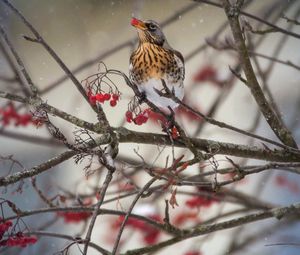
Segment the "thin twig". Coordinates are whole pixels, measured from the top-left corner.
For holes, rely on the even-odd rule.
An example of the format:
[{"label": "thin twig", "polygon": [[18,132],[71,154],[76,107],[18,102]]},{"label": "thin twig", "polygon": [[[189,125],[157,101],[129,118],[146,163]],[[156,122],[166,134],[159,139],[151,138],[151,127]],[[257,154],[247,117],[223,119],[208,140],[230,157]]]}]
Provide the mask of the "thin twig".
[{"label": "thin twig", "polygon": [[4,177],[0,177],[0,187],[2,186],[6,186],[10,184],[15,183],[26,178],[32,177],[41,173],[61,163],[74,156],[77,152],[69,150],[69,151],[64,152],[59,155],[48,160],[30,169],[23,171]]},{"label": "thin twig", "polygon": [[21,134],[18,132],[11,131],[5,130],[1,130],[0,132],[0,136],[4,136],[4,137],[18,140],[20,142],[27,142],[39,145],[50,146],[61,147],[65,147],[62,143],[57,141],[52,138],[48,138],[40,137],[36,135],[31,135]]},{"label": "thin twig", "polygon": [[106,192],[112,179],[115,168],[111,167],[110,166],[107,170],[107,173],[103,184],[101,188],[101,191],[99,195],[99,199],[94,209],[92,217],[90,222],[89,225],[86,236],[85,237],[85,244],[84,246],[83,255],[86,255],[89,245],[92,233],[98,214],[98,212],[104,200]]},{"label": "thin twig", "polygon": [[[38,91],[37,87],[34,84],[32,80],[27,71],[23,62],[17,53],[11,42],[10,42],[6,33],[2,26],[0,26],[0,32],[3,39],[9,48],[16,61],[19,66],[19,69],[25,78],[28,85],[34,97],[37,95]],[[26,90],[27,91],[25,95],[28,96],[30,96],[29,92]]]},{"label": "thin twig", "polygon": [[300,25],[300,21],[299,21],[295,19],[291,19],[287,17],[287,16],[283,14],[281,18],[286,20],[288,23],[292,23],[296,25]]},{"label": "thin twig", "polygon": [[[239,13],[245,16],[267,25],[272,28],[275,29],[284,34],[286,34],[295,38],[300,39],[300,34],[295,33],[282,28],[277,26],[272,23],[271,23],[266,20],[249,13],[241,10]],[[220,8],[223,8],[222,4],[217,3],[209,0],[193,0],[196,2],[206,3],[213,6]]]},{"label": "thin twig", "polygon": [[[74,238],[74,237],[69,235],[56,233],[52,232],[40,231],[29,231],[24,234],[40,236],[47,236],[52,237],[69,240],[73,241],[74,243],[81,244],[85,244],[85,240],[78,238]],[[111,253],[98,245],[92,242],[89,242],[89,246],[93,248],[99,252],[104,255],[108,255]]]},{"label": "thin twig", "polygon": [[20,71],[15,65],[15,64],[10,55],[7,51],[3,41],[1,39],[0,41],[0,48],[3,53],[3,54],[6,59],[9,66],[13,72],[15,76],[16,77],[10,78],[1,76],[0,78],[2,81],[9,82],[15,82],[17,81],[22,91],[26,97],[30,96],[30,92],[28,88],[25,86],[27,86],[21,77],[19,73]]},{"label": "thin twig", "polygon": [[117,251],[122,234],[126,224],[130,216],[135,205],[144,192],[148,190],[150,187],[157,179],[158,178],[154,177],[140,190],[131,204],[121,225],[112,251],[112,255],[115,255]]}]

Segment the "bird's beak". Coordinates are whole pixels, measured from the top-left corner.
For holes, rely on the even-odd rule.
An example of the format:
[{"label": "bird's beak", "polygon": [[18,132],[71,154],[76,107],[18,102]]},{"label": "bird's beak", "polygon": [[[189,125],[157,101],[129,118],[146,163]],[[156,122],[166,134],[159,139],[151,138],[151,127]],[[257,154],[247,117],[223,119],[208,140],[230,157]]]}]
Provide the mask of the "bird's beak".
[{"label": "bird's beak", "polygon": [[144,30],[146,29],[146,26],[144,22],[135,18],[132,18],[131,23],[131,25],[137,28],[137,29]]}]

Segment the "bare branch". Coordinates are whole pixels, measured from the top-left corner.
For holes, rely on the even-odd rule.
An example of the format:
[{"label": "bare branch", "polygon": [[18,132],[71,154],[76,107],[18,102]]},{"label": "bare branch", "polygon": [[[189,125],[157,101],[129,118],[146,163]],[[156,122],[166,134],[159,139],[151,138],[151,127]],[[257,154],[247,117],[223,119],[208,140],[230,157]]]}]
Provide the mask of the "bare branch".
[{"label": "bare branch", "polygon": [[182,241],[194,237],[199,236],[221,230],[229,229],[232,228],[250,223],[259,221],[270,218],[275,218],[279,220],[285,217],[288,217],[296,214],[300,212],[300,203],[296,203],[289,206],[277,208],[256,213],[226,221],[219,223],[208,225],[202,225],[194,229],[185,231],[180,235],[166,241],[161,242],[157,244],[137,249],[127,251],[122,255],[139,255],[157,251],[163,248]]},{"label": "bare branch", "polygon": [[[33,84],[33,82],[28,73],[23,62],[19,56],[18,55],[15,49],[12,44],[9,40],[5,31],[1,25],[0,28],[0,32],[3,39],[9,48],[14,57],[16,61],[19,66],[20,67],[16,69],[19,70],[21,70],[21,72],[25,78],[27,83],[30,88],[31,92],[32,92],[33,96],[36,96],[38,92],[38,91],[37,87]],[[30,95],[28,91],[26,90],[27,91],[25,95],[29,96]]]},{"label": "bare branch", "polygon": [[223,1],[224,8],[230,24],[233,35],[237,48],[242,67],[246,76],[248,86],[260,109],[266,120],[270,126],[273,131],[281,141],[287,145],[292,147],[297,148],[297,145],[291,133],[284,124],[280,121],[278,117],[267,101],[260,87],[255,75],[245,43],[239,21],[238,16],[240,10],[237,9],[224,0]]},{"label": "bare branch", "polygon": [[26,178],[32,177],[41,173],[65,161],[75,155],[76,155],[77,152],[71,151],[67,151],[51,159],[47,160],[47,161],[28,170],[19,172],[5,177],[1,177],[0,180],[0,186],[6,186],[10,184],[15,183]]},{"label": "bare branch", "polygon": [[112,255],[114,255],[118,252],[117,251],[121,237],[127,221],[128,221],[129,218],[135,205],[138,201],[145,191],[147,191],[150,187],[157,179],[158,178],[154,177],[140,190],[131,204],[120,227],[115,243],[113,248]]},{"label": "bare branch", "polygon": [[111,155],[106,156],[105,154],[98,157],[102,157],[102,163],[107,169],[107,173],[99,195],[99,198],[95,207],[93,213],[87,232],[85,239],[85,243],[86,242],[84,246],[83,255],[86,255],[88,250],[89,244],[94,226],[98,215],[98,212],[103,203],[107,190],[111,181],[113,177],[113,173],[114,173],[116,169],[114,165],[114,162],[109,162],[112,161]]},{"label": "bare branch", "polygon": [[[30,232],[26,232],[26,234],[31,235],[43,236],[47,236],[57,238],[69,240],[74,242],[75,243],[80,244],[84,244],[86,243],[85,240],[84,240],[80,238],[74,238],[73,236],[62,234],[52,232],[40,231],[28,231]],[[107,255],[108,255],[111,253],[98,245],[90,241],[88,245],[96,250],[102,254]]]}]

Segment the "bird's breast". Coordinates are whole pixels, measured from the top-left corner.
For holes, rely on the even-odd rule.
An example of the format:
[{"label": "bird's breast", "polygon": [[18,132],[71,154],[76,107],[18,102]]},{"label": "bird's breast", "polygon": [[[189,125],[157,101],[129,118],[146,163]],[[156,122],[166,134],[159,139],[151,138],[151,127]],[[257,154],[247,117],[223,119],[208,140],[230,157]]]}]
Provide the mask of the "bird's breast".
[{"label": "bird's breast", "polygon": [[132,55],[130,61],[130,75],[132,80],[138,84],[143,83],[150,79],[164,79],[166,78],[172,80],[173,82],[177,82],[184,78],[184,69],[182,61],[170,50],[165,49],[159,46],[149,43],[144,43],[138,47],[138,48]]}]

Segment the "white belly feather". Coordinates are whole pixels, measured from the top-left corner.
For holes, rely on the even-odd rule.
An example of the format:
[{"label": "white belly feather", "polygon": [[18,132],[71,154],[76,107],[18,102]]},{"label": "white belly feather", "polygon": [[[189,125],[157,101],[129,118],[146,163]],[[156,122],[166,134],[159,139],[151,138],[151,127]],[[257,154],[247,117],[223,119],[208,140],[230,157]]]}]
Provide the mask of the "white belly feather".
[{"label": "white belly feather", "polygon": [[[172,109],[174,109],[179,105],[171,98],[165,97],[158,94],[156,90],[163,91],[163,93],[165,93],[164,88],[160,79],[159,79],[152,78],[147,81],[139,85],[139,89],[140,91],[145,93],[148,100],[164,110],[167,110],[169,105]],[[166,84],[170,91],[174,91],[176,97],[182,100],[184,95],[184,89],[183,84],[175,83],[171,83],[166,80],[168,79],[164,79]]]}]

